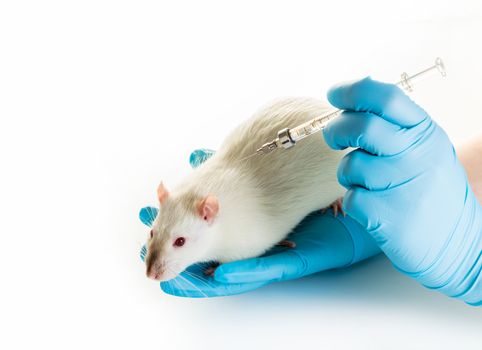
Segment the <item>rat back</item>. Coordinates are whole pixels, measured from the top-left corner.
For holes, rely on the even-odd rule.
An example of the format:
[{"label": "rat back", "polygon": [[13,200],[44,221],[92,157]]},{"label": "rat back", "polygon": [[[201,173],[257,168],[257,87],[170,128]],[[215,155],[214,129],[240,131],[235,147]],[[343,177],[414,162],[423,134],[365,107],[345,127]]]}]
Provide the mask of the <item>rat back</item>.
[{"label": "rat back", "polygon": [[257,201],[267,218],[271,220],[273,230],[283,232],[284,236],[304,217],[312,211],[324,208],[343,195],[344,190],[338,183],[336,173],[339,161],[346,152],[332,150],[326,145],[322,133],[315,134],[299,142],[291,149],[278,149],[268,155],[258,155],[245,159],[251,155],[263,144],[277,137],[277,131],[286,128],[291,128],[328,112],[332,107],[326,103],[312,98],[285,98],[277,100],[260,110],[250,119],[235,129],[226,139],[216,156],[220,163],[229,164],[246,177],[250,179],[250,184],[255,188]]},{"label": "rat back", "polygon": [[203,260],[215,260],[223,262],[258,256],[286,237],[293,228],[309,213],[326,207],[343,195],[344,190],[338,183],[336,175],[337,166],[344,152],[331,150],[324,141],[322,133],[315,134],[297,143],[295,147],[287,150],[279,149],[267,155],[256,155],[251,157],[262,144],[275,138],[278,131],[287,127],[291,128],[326,113],[331,107],[322,101],[310,98],[287,98],[277,100],[259,111],[252,117],[232,131],[214,156],[192,172],[177,189],[179,197],[190,203],[193,197],[203,197],[210,193],[218,197],[220,205],[219,214],[211,229],[217,231],[211,235],[210,250],[203,255]]}]

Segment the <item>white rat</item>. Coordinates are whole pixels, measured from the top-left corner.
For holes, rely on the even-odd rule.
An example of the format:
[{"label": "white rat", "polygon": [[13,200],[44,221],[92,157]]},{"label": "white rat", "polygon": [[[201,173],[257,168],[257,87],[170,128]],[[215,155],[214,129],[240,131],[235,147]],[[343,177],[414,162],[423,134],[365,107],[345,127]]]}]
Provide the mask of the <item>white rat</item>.
[{"label": "white rat", "polygon": [[292,229],[309,213],[328,206],[343,195],[344,190],[337,182],[336,171],[339,161],[345,152],[331,150],[326,144],[321,133],[309,137],[300,142],[293,149],[275,151],[270,154],[250,157],[264,143],[274,138],[279,130],[296,126],[327,112],[331,106],[318,100],[310,98],[287,98],[275,101],[259,111],[251,118],[236,128],[226,139],[216,154],[192,172],[170,193],[161,182],[158,189],[159,212],[153,224],[147,245],[148,253],[146,258],[147,276],[159,281],[172,279],[191,264],[209,261],[226,262],[258,256],[285,239]]}]

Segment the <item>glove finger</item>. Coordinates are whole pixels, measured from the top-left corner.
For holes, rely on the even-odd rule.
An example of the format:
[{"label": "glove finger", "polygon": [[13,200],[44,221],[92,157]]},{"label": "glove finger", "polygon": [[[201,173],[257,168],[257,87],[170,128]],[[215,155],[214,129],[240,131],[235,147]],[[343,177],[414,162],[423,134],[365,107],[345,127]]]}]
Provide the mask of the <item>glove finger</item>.
[{"label": "glove finger", "polygon": [[339,118],[329,123],[323,131],[325,140],[330,147],[338,150],[350,147],[356,148],[359,147],[372,154],[381,155],[395,155],[405,150],[418,140],[422,136],[425,129],[424,125],[417,128],[405,129],[397,125],[391,123],[377,115],[365,112],[356,112],[344,111]]},{"label": "glove finger", "polygon": [[196,168],[197,167],[203,163],[215,154],[215,150],[203,149],[196,149],[191,153],[189,161],[192,168]]},{"label": "glove finger", "polygon": [[153,207],[145,207],[140,210],[139,214],[139,218],[141,222],[147,226],[151,227],[153,222],[155,219],[157,215],[159,210],[157,208]]},{"label": "glove finger", "polygon": [[376,191],[386,190],[395,187],[412,179],[419,173],[420,169],[416,168],[402,157],[385,157],[375,156],[360,149],[356,149],[344,156],[340,162],[337,172],[338,181],[343,186],[348,189],[352,187],[362,187],[369,190]]},{"label": "glove finger", "polygon": [[254,258],[222,264],[215,271],[214,277],[216,281],[224,283],[264,283],[276,281],[286,280],[302,276],[307,268],[307,263],[294,251],[291,250],[265,257]]},{"label": "glove finger", "polygon": [[[378,200],[378,194],[384,192],[372,192],[364,188],[358,187],[352,187],[345,194],[343,202],[343,209],[347,214],[358,222],[375,240],[379,246],[383,249],[383,246],[386,241],[386,237],[379,230],[382,226],[382,222],[381,218],[388,217],[384,211],[391,209],[386,204],[386,200]],[[366,215],[367,212],[371,215]]]},{"label": "glove finger", "polygon": [[352,82],[338,84],[330,89],[327,95],[329,102],[334,106],[341,109],[368,112],[379,115],[388,121],[392,123],[406,128],[414,126],[425,120],[430,118],[427,113],[410,99],[401,89],[394,85],[375,81],[368,77],[361,80]]}]

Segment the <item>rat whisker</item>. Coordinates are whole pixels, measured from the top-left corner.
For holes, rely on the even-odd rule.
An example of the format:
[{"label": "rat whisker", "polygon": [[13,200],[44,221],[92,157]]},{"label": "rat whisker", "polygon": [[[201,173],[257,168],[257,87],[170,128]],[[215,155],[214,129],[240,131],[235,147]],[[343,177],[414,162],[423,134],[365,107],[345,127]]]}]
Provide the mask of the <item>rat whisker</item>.
[{"label": "rat whisker", "polygon": [[210,281],[206,279],[206,276],[203,276],[197,275],[191,272],[187,271],[185,271],[187,274],[200,282],[204,284],[210,288],[214,289],[214,285],[209,282]]},{"label": "rat whisker", "polygon": [[[168,283],[169,287],[172,288],[179,290],[181,292],[183,292],[183,288],[181,288],[180,284],[176,281],[177,275],[176,277],[165,282]],[[173,273],[174,273],[173,271],[168,268],[166,268],[167,271]]]},{"label": "rat whisker", "polygon": [[186,296],[185,293],[184,288],[182,288],[182,287],[176,279],[173,279],[168,281],[171,285],[171,282],[174,286],[170,288],[176,289],[181,295],[181,296],[185,297]]},{"label": "rat whisker", "polygon": [[[204,275],[203,275],[196,273],[197,271],[196,272],[187,270],[184,270],[184,272],[186,272],[192,275],[200,277],[206,276]],[[193,264],[190,266],[196,266],[196,265],[202,269],[204,272],[205,268],[204,264],[200,263],[195,263],[197,264]]]},{"label": "rat whisker", "polygon": [[149,216],[151,220],[151,223],[155,221],[156,218],[151,210],[149,210]]},{"label": "rat whisker", "polygon": [[173,280],[170,280],[163,282],[169,286],[169,290],[170,292],[173,288],[171,284],[171,281]]},{"label": "rat whisker", "polygon": [[[183,281],[195,291],[199,292],[203,297],[207,297],[207,296],[200,288],[190,281],[185,277],[180,275],[176,276],[178,277]],[[181,293],[186,293],[186,288],[181,285],[180,281],[177,281],[178,284],[179,282],[179,291],[183,292]],[[186,294],[189,295],[191,294]]]},{"label": "rat whisker", "polygon": [[202,293],[202,291],[193,284],[188,281],[187,279],[182,276],[178,275],[175,279],[171,280],[176,284],[176,287],[179,293],[184,297],[191,295],[187,293],[186,289],[186,285],[183,286],[181,282],[179,280],[175,280],[179,277],[183,282],[188,284],[190,286],[195,288],[193,289]]},{"label": "rat whisker", "polygon": [[[180,274],[177,276],[179,277],[184,281],[194,288],[197,291],[201,293],[204,297],[208,297],[208,295],[206,294],[198,287],[191,281],[185,277]],[[171,271],[170,271],[171,273],[173,272]]]}]

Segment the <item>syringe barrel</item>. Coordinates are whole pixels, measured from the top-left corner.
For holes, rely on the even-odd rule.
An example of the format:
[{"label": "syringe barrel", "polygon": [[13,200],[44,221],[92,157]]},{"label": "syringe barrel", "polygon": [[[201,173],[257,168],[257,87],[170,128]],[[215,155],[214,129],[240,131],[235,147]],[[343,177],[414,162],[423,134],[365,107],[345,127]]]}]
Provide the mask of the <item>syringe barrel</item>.
[{"label": "syringe barrel", "polygon": [[327,113],[329,114],[324,114],[321,116],[290,129],[289,131],[291,139],[296,142],[302,139],[323,129],[330,121],[334,119],[340,115],[342,111],[338,109],[334,109]]}]

